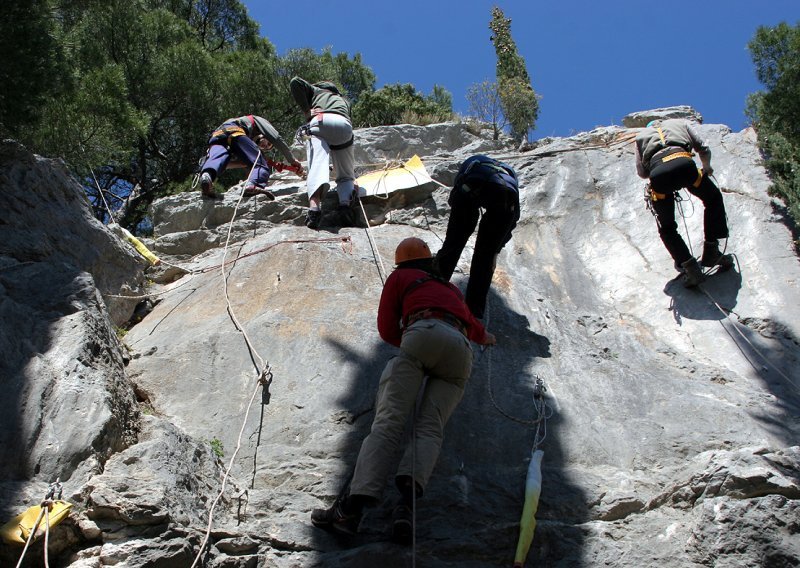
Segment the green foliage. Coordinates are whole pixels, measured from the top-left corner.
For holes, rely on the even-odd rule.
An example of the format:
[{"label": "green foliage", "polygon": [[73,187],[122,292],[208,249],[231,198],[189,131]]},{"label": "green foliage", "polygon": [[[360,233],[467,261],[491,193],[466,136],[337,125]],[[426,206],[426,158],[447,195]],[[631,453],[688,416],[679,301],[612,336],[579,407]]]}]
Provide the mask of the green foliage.
[{"label": "green foliage", "polygon": [[495,48],[497,59],[496,69],[497,83],[497,91],[499,95],[501,107],[506,120],[510,127],[512,136],[516,141],[526,139],[530,130],[534,129],[539,110],[538,97],[532,87],[530,78],[527,71],[525,61],[519,53],[512,37],[510,28],[511,20],[506,18],[502,10],[495,6],[492,10],[492,17],[489,26],[493,34],[491,40]]},{"label": "green foliage", "polygon": [[768,90],[752,94],[748,98],[747,113],[759,135],[759,144],[765,157],[765,163],[774,183],[770,191],[783,199],[796,223],[800,223],[800,23],[792,27],[784,22],[774,27],[759,27],[754,37],[748,45],[756,70],[756,75]]},{"label": "green foliage", "polygon": [[[248,114],[259,114],[272,122],[288,143],[304,118],[291,97],[288,81],[297,74],[311,81],[328,80],[337,83],[354,105],[375,93],[375,76],[358,55],[333,54],[329,48],[317,53],[309,49],[295,49],[280,58],[271,42],[259,36],[259,26],[249,16],[241,0],[7,0],[0,24],[0,45],[5,56],[0,72],[0,133],[16,138],[38,154],[63,158],[87,191],[98,218],[107,220],[107,202],[118,222],[130,229],[149,226],[142,222],[154,198],[188,190],[211,131],[227,119]],[[391,123],[411,121],[428,122],[449,118],[452,96],[438,85],[428,98],[405,88],[385,91],[372,101],[372,108],[391,107]],[[233,170],[219,181],[222,186],[244,175],[243,170]]]},{"label": "green foliage", "polygon": [[223,443],[216,437],[209,441],[212,452],[217,458],[222,459],[224,456],[224,448]]},{"label": "green foliage", "polygon": [[[328,46],[318,54],[309,48],[295,49],[289,50],[285,56],[279,60],[277,74],[280,88],[285,92],[289,92],[289,83],[292,77],[299,76],[312,83],[325,80],[335,83],[352,104],[357,103],[362,92],[374,92],[375,76],[371,69],[363,64],[360,54],[356,54],[351,60],[347,54],[341,53],[334,56]],[[296,112],[293,101],[289,101],[292,106],[292,111]]]},{"label": "green foliage", "polygon": [[452,95],[441,87],[435,86],[431,95],[427,96],[420,93],[410,84],[403,84],[399,83],[385,86],[373,92],[364,91],[352,110],[354,126],[365,127],[408,123],[423,125],[446,121],[452,119]]},{"label": "green foliage", "polygon": [[58,28],[56,20],[52,17],[50,3],[40,0],[5,0],[2,8],[3,14],[0,20],[0,49],[3,59],[0,70],[0,135],[24,138],[27,132],[38,123],[40,106],[50,97],[59,94],[69,83],[70,78],[65,59],[64,48],[55,38]]},{"label": "green foliage", "polygon": [[163,9],[169,11],[188,24],[195,32],[197,38],[204,49],[211,52],[240,49],[253,49],[259,41],[258,24],[249,18],[246,8],[239,0],[148,0],[147,9]]}]

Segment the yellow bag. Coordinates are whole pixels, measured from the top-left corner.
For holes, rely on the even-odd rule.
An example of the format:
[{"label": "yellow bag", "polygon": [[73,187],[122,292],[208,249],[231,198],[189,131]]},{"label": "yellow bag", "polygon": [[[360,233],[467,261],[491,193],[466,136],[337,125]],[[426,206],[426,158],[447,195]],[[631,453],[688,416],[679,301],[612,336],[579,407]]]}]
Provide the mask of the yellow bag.
[{"label": "yellow bag", "polygon": [[[4,542],[8,544],[17,544],[24,545],[27,541],[31,533],[39,520],[38,527],[36,531],[36,539],[45,533],[46,527],[45,516],[40,505],[36,505],[31,507],[5,524],[0,529],[0,534]],[[52,501],[52,507],[49,512],[49,525],[51,528],[55,526],[68,516],[72,504],[61,500]]]}]

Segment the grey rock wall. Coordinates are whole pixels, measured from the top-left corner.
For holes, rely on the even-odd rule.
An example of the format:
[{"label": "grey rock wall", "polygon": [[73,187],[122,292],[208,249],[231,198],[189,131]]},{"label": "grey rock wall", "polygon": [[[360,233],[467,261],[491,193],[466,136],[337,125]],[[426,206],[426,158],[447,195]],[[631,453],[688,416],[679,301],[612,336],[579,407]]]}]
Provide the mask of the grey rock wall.
[{"label": "grey rock wall", "polygon": [[[361,441],[370,428],[377,378],[394,349],[380,342],[374,322],[384,274],[391,270],[394,247],[405,236],[418,235],[437,251],[447,226],[447,187],[431,184],[388,200],[364,200],[371,228],[308,230],[301,224],[306,202],[301,181],[285,175],[276,181],[274,203],[259,197],[239,202],[235,190],[213,205],[191,192],[159,200],[153,207],[155,234],[148,243],[166,262],[149,271],[152,311],[123,338],[127,350],[97,371],[130,389],[118,414],[136,416],[137,441],[116,447],[100,435],[92,444],[106,448],[105,465],[64,484],[77,508],[54,545],[68,566],[190,566],[210,525],[206,566],[509,566],[513,558],[533,433],[535,377],[544,379],[550,415],[544,441],[543,486],[529,566],[797,566],[800,555],[797,518],[800,489],[798,338],[800,269],[780,204],[772,201],[752,130],[733,133],[721,125],[698,125],[711,144],[716,178],[724,192],[732,233],[728,246],[738,259],[737,269],[711,277],[699,291],[681,287],[642,198],[644,182],[636,177],[631,142],[636,130],[609,126],[568,138],[547,139],[522,152],[472,133],[461,124],[371,129],[357,132],[358,162],[362,172],[419,153],[435,179],[447,186],[464,157],[483,151],[513,164],[522,179],[522,219],[498,263],[485,322],[498,338],[497,347],[477,352],[470,387],[448,426],[441,457],[418,513],[414,549],[389,544],[390,511],[397,498],[388,479],[385,500],[365,515],[358,538],[347,543],[309,525],[310,509],[330,504],[351,471]],[[62,464],[54,463],[45,473],[4,474],[9,511],[31,501]],[[683,202],[689,239],[697,251],[702,238],[700,203]],[[87,329],[58,362],[85,360],[97,330]],[[91,418],[63,422],[62,437],[101,426]],[[85,321],[92,289],[87,283],[80,302],[63,299]],[[270,402],[263,406],[258,370],[271,371]],[[453,281],[463,286],[468,278],[470,243]],[[18,302],[43,303],[17,289]],[[17,375],[36,385],[30,365]],[[70,321],[51,329],[61,339]],[[22,328],[29,343],[38,330]],[[24,499],[8,490],[22,488]]]}]

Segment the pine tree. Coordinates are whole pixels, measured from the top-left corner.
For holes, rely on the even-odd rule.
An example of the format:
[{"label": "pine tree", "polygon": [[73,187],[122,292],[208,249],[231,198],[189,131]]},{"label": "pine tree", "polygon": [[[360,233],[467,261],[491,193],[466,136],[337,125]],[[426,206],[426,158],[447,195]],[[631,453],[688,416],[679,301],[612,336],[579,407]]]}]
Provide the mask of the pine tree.
[{"label": "pine tree", "polygon": [[504,115],[511,128],[511,135],[516,141],[527,139],[528,132],[534,128],[538,114],[538,97],[532,87],[530,77],[527,71],[525,61],[519,53],[512,37],[510,28],[511,20],[507,18],[499,7],[495,6],[492,10],[492,18],[489,26],[493,34],[491,40],[495,48],[497,58],[496,71],[498,90]]},{"label": "pine tree", "polygon": [[748,45],[755,67],[758,78],[767,90],[751,94],[748,101],[748,113],[758,134],[759,144],[765,157],[765,163],[773,182],[771,192],[783,198],[795,222],[800,222],[800,24],[791,26],[784,22],[772,27],[759,27],[754,37]]}]

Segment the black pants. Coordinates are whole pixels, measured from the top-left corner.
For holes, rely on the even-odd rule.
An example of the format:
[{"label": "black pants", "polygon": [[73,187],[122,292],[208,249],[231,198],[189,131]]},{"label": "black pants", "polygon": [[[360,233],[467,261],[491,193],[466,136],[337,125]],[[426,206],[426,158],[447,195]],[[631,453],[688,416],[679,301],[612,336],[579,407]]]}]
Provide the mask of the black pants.
[{"label": "black pants", "polygon": [[468,240],[477,226],[481,207],[485,208],[485,212],[480,220],[465,298],[466,303],[475,317],[482,318],[484,314],[486,301],[494,270],[494,258],[508,241],[520,215],[518,193],[512,190],[492,187],[485,187],[467,192],[455,187],[451,192],[449,202],[451,209],[445,240],[436,257],[436,265],[441,276],[449,281]]},{"label": "black pants", "polygon": [[690,158],[678,158],[661,164],[651,170],[650,180],[652,189],[665,197],[652,202],[658,225],[659,236],[676,264],[681,264],[692,257],[686,243],[678,232],[678,226],[675,217],[675,202],[674,193],[684,187],[693,195],[700,199],[704,207],[704,232],[705,240],[728,238],[728,228],[722,194],[716,185],[704,174],[695,188],[699,175],[695,162]]}]

